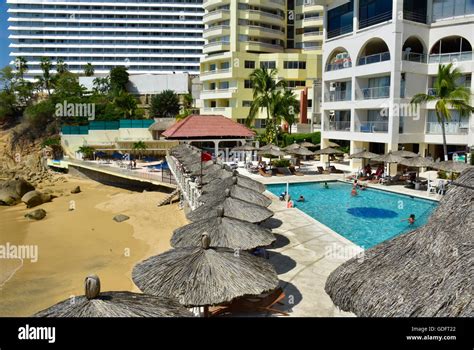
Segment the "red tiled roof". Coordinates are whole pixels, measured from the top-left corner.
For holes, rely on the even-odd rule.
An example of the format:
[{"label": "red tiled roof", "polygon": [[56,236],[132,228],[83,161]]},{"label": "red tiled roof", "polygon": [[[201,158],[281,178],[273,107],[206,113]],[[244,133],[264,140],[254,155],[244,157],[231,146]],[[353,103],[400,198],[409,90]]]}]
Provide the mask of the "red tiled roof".
[{"label": "red tiled roof", "polygon": [[191,115],[183,120],[178,122],[166,130],[162,135],[168,138],[179,139],[183,138],[226,137],[251,137],[255,135],[253,131],[227,117],[220,115]]}]

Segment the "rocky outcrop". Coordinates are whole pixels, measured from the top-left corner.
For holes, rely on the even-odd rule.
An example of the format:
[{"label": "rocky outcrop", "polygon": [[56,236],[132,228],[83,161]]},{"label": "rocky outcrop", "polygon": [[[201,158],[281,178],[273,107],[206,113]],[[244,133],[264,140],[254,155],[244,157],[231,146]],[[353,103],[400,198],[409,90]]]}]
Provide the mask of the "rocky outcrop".
[{"label": "rocky outcrop", "polygon": [[31,220],[42,220],[46,215],[46,211],[43,209],[38,209],[23,215],[27,218]]},{"label": "rocky outcrop", "polygon": [[71,190],[72,195],[73,194],[76,194],[81,192],[80,186],[76,186],[75,188]]},{"label": "rocky outcrop", "polygon": [[34,190],[27,193],[21,198],[22,202],[24,202],[27,206],[27,208],[31,208],[51,201],[54,197],[53,195],[49,194],[42,193],[38,191]]},{"label": "rocky outcrop", "polygon": [[25,194],[31,191],[35,190],[34,186],[30,183],[22,178],[15,178],[15,179],[4,182],[0,188],[0,205],[13,205],[18,203]]},{"label": "rocky outcrop", "polygon": [[117,222],[122,222],[128,220],[129,218],[128,216],[121,214],[114,216],[113,220]]}]

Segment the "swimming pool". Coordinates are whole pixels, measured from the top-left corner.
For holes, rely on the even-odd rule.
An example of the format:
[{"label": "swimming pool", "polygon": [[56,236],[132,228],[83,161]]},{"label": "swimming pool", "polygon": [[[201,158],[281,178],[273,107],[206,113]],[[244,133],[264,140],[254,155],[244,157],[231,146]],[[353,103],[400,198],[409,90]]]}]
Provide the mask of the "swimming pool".
[{"label": "swimming pool", "polygon": [[[359,196],[351,197],[352,184],[337,182],[328,182],[329,188],[325,189],[322,183],[311,182],[307,183],[290,184],[289,191],[291,197],[295,202],[296,207],[315,219],[356,244],[364,248],[369,248],[390,238],[424,225],[437,205],[437,202],[374,189],[367,189],[363,191],[358,190]],[[269,184],[266,189],[278,196],[286,190],[286,184]],[[408,218],[411,214],[415,214],[417,221],[412,225],[403,220]],[[302,194],[305,198],[305,202],[296,202],[296,199]]]}]

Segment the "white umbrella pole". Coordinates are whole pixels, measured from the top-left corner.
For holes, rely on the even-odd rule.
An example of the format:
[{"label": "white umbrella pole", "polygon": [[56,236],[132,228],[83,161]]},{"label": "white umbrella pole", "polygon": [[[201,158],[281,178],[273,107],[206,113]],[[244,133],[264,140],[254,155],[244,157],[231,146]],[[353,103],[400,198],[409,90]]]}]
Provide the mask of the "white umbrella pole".
[{"label": "white umbrella pole", "polygon": [[286,197],[286,201],[288,207],[289,197],[290,199],[289,194],[289,182],[287,182],[286,187],[286,195],[287,193]]}]

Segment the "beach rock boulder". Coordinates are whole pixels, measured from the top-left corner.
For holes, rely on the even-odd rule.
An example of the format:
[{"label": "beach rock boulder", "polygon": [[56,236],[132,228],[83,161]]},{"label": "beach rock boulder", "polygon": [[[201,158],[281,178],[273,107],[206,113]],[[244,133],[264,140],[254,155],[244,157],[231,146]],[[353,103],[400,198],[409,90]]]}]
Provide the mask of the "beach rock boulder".
[{"label": "beach rock boulder", "polygon": [[128,216],[121,214],[114,216],[113,220],[117,222],[122,222],[128,220],[129,218]]},{"label": "beach rock boulder", "polygon": [[22,202],[24,202],[27,206],[27,208],[31,208],[51,201],[52,200],[54,196],[50,194],[45,194],[35,190],[27,193],[21,198]]},{"label": "beach rock boulder", "polygon": [[43,209],[38,209],[23,215],[27,218],[33,220],[42,220],[46,215],[46,211]]},{"label": "beach rock boulder", "polygon": [[34,186],[22,178],[17,178],[4,182],[0,188],[0,205],[13,205],[17,204],[26,193],[35,190]]},{"label": "beach rock boulder", "polygon": [[81,190],[80,186],[76,186],[75,188],[71,190],[72,195],[73,194],[76,194],[81,192]]}]

